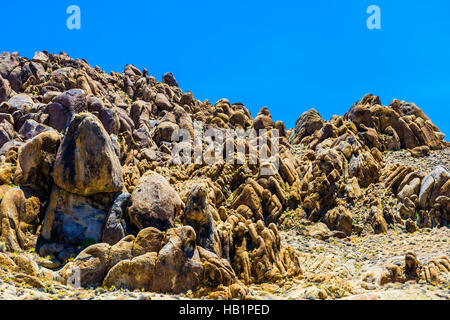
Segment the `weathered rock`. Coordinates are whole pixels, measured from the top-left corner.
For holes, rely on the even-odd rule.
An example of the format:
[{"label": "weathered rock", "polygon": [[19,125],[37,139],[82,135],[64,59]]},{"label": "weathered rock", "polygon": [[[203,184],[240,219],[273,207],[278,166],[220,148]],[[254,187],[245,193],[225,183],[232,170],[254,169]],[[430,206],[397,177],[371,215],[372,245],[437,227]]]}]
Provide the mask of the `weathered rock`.
[{"label": "weathered rock", "polygon": [[216,226],[211,210],[211,206],[209,203],[208,192],[207,187],[203,184],[198,184],[191,192],[186,203],[182,218],[183,224],[193,227],[197,235],[197,244],[205,249],[212,251],[220,257],[222,255],[220,241]]},{"label": "weathered rock", "polygon": [[19,133],[23,136],[25,140],[28,140],[33,138],[43,132],[47,131],[52,130],[51,128],[41,124],[35,121],[36,120],[29,119],[22,125],[19,131]]},{"label": "weathered rock", "polygon": [[155,274],[159,276],[153,278],[152,291],[161,292],[167,292],[180,293],[195,288],[202,282],[203,268],[198,251],[196,247],[196,235],[194,230],[190,227],[183,227],[169,230],[166,236],[169,240],[159,252],[155,267]]},{"label": "weathered rock", "polygon": [[55,185],[51,194],[50,201],[45,217],[41,235],[45,240],[77,245],[81,245],[85,243],[97,243],[101,241],[103,230],[107,216],[107,208],[90,198],[83,197],[66,191],[56,186]]},{"label": "weathered rock", "polygon": [[60,143],[61,137],[56,131],[52,130],[40,134],[28,142],[19,149],[19,162],[21,173],[17,179],[17,181],[20,185],[27,186],[35,189],[39,189],[45,192],[49,192],[53,183],[53,168],[56,156]]},{"label": "weathered rock", "polygon": [[178,87],[177,81],[176,80],[174,76],[171,72],[170,72],[163,74],[163,83],[165,83],[169,85],[169,86],[173,86]]},{"label": "weathered rock", "polygon": [[173,134],[179,129],[178,125],[172,122],[166,121],[162,121],[155,129],[154,137],[153,138],[156,143],[160,143],[164,141],[169,142],[171,142]]},{"label": "weathered rock", "polygon": [[386,221],[383,214],[383,210],[379,207],[375,206],[373,206],[370,211],[366,219],[366,222],[370,224],[372,226],[373,230],[376,234],[386,233],[388,230],[387,222]]},{"label": "weathered rock", "polygon": [[100,243],[91,246],[87,248],[78,255],[73,262],[70,262],[64,266],[65,267],[58,272],[60,282],[75,287],[80,286],[85,288],[92,287],[96,287],[101,285],[106,275],[107,271],[108,256],[110,248],[109,245]]},{"label": "weathered rock", "polygon": [[[419,204],[421,208],[425,209],[432,206],[434,204],[433,201],[436,197],[433,199],[432,195],[437,188],[439,193],[439,188],[450,178],[450,174],[442,167],[438,166],[429,174],[424,178],[422,183],[420,187],[419,196]],[[438,184],[440,179],[440,186]]]},{"label": "weathered rock", "polygon": [[13,139],[15,134],[13,125],[9,122],[5,121],[2,121],[0,124],[0,146],[3,146],[9,142]]},{"label": "weathered rock", "polygon": [[408,219],[407,221],[406,219],[405,225],[406,231],[410,233],[414,233],[414,232],[418,231],[418,227],[417,226],[412,219]]},{"label": "weathered rock", "polygon": [[316,239],[323,240],[324,240],[328,239],[331,235],[331,233],[329,229],[326,224],[319,222],[312,226],[308,229],[308,235]]},{"label": "weathered rock", "polygon": [[7,79],[10,73],[15,67],[19,65],[19,60],[17,54],[11,54],[8,52],[4,52],[0,54],[0,74],[3,78]]},{"label": "weathered rock", "polygon": [[16,95],[15,95],[9,99],[8,103],[10,107],[9,111],[12,115],[15,111],[23,111],[29,108],[33,105],[33,101],[31,97],[29,95],[25,94],[18,94]]},{"label": "weathered rock", "polygon": [[419,158],[427,156],[430,154],[430,148],[427,146],[420,146],[415,148],[409,151],[413,157]]},{"label": "weathered rock", "polygon": [[184,205],[177,193],[170,185],[164,177],[156,173],[150,172],[141,177],[137,186],[130,198],[130,206],[127,213],[133,225],[140,230],[150,227],[154,227],[164,231],[173,227],[174,218],[179,215],[184,207]]},{"label": "weathered rock", "polygon": [[122,260],[109,271],[103,282],[103,286],[107,288],[114,287],[119,289],[121,288],[131,290],[143,290],[150,291],[152,287],[154,277],[159,275],[155,275],[155,267],[157,259],[157,252],[151,252],[134,258],[130,260]]},{"label": "weathered rock", "polygon": [[296,144],[300,142],[305,136],[312,135],[316,130],[320,130],[323,125],[323,121],[319,113],[314,109],[312,109],[305,112],[300,116],[296,122],[296,124],[294,132],[294,136],[291,138],[293,143]]},{"label": "weathered rock", "polygon": [[87,111],[87,107],[86,94],[82,89],[72,89],[64,92],[56,97],[53,101],[54,103],[58,103],[63,106],[73,114],[75,114]]},{"label": "weathered rock", "polygon": [[0,205],[0,228],[0,241],[5,243],[7,250],[14,251],[27,250],[36,246],[37,235],[41,203],[39,199],[28,192],[18,188],[10,188],[4,195]]},{"label": "weathered rock", "polygon": [[255,118],[253,122],[253,127],[257,132],[260,130],[266,129],[267,130],[273,128],[275,124],[274,123],[272,119],[271,115],[267,107],[265,107],[260,110],[258,114]]},{"label": "weathered rock", "polygon": [[115,198],[106,218],[105,224],[103,228],[102,237],[102,242],[107,243],[111,245],[115,244],[125,237],[126,233],[126,225],[124,219],[123,219],[127,204],[130,197],[130,194],[126,192],[122,192]]},{"label": "weathered rock", "polygon": [[110,134],[116,134],[119,132],[120,126],[120,119],[115,110],[111,108],[102,108],[98,113],[98,117],[106,131]]},{"label": "weathered rock", "polygon": [[161,93],[156,94],[156,98],[155,102],[156,106],[162,110],[171,111],[172,111],[173,107],[173,106],[165,95]]},{"label": "weathered rock", "polygon": [[109,136],[99,121],[93,116],[85,112],[74,117],[72,121],[57,153],[54,172],[54,180],[57,185],[63,189],[72,193],[84,196],[90,196],[98,193],[115,192],[121,191],[124,185],[120,163]]},{"label": "weathered rock", "polygon": [[325,219],[326,224],[332,229],[334,229],[345,232],[348,237],[352,232],[353,222],[352,216],[344,207],[340,206],[327,212]]},{"label": "weathered rock", "polygon": [[0,103],[7,101],[11,93],[11,88],[9,83],[8,80],[7,80],[0,76]]},{"label": "weathered rock", "polygon": [[161,249],[163,244],[164,234],[163,232],[153,227],[149,227],[140,231],[135,240],[133,245],[132,254],[135,257],[148,253],[155,252],[159,252]]}]

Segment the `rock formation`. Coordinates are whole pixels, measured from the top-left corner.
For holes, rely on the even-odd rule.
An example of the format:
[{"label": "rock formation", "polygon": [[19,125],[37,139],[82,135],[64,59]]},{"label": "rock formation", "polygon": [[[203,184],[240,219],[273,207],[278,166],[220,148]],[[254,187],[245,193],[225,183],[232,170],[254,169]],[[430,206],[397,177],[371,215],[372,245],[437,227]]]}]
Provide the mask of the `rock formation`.
[{"label": "rock formation", "polygon": [[[264,106],[254,118],[243,104],[222,99],[214,103],[197,100],[191,92],[183,92],[172,73],[165,73],[161,83],[144,71],[128,64],[122,73],[106,73],[82,60],[75,60],[62,53],[37,52],[32,60],[5,52],[0,57],[0,252],[0,262],[8,269],[19,273],[17,280],[39,286],[52,279],[69,286],[76,280],[84,288],[116,288],[175,294],[191,292],[192,297],[251,299],[255,289],[276,286],[290,288],[296,283],[333,283],[327,291],[303,292],[321,298],[342,296],[358,291],[341,277],[347,272],[336,267],[332,274],[325,272],[335,259],[317,254],[312,257],[296,244],[302,241],[340,242],[383,236],[395,231],[411,236],[431,230],[448,228],[450,216],[449,142],[423,111],[413,103],[395,100],[385,107],[377,96],[367,94],[343,116],[333,116],[328,122],[313,108],[298,117],[295,128],[288,129]],[[405,253],[405,263],[381,265],[364,275],[360,284],[361,290],[396,282],[423,281],[432,284],[446,281],[449,270],[448,250],[424,263],[412,252]],[[435,165],[423,167],[390,161],[403,148],[411,162],[444,155]],[[286,243],[287,232],[292,231],[303,240]],[[227,156],[221,161],[208,161],[220,155]],[[250,133],[243,140],[240,133]]]}]

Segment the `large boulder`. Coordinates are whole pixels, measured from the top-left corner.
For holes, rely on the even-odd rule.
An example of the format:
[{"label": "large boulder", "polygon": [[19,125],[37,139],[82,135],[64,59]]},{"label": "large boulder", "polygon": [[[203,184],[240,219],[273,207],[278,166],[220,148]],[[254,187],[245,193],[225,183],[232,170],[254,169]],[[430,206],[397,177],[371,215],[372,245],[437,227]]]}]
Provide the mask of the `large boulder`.
[{"label": "large boulder", "polygon": [[52,130],[52,128],[46,126],[32,119],[29,119],[24,122],[19,131],[19,133],[25,140],[29,140],[33,138],[39,134],[46,131]]},{"label": "large boulder", "polygon": [[134,258],[121,261],[110,270],[103,282],[103,286],[107,288],[115,287],[116,288],[122,288],[132,290],[143,290],[150,291],[153,283],[153,279],[155,275],[154,272],[157,259],[157,252],[152,252]]},{"label": "large boulder", "polygon": [[11,54],[8,52],[4,52],[0,54],[0,76],[1,76],[6,79],[14,68],[19,65],[19,59],[17,54]]},{"label": "large boulder", "polygon": [[102,284],[102,282],[105,277],[107,272],[109,252],[111,248],[108,244],[100,243],[91,246],[82,251],[75,259],[74,261],[67,264],[57,273],[58,280],[64,284],[70,285],[74,287],[82,287],[86,288],[91,287],[96,287]]},{"label": "large boulder", "polygon": [[31,97],[29,95],[25,94],[18,94],[16,95],[15,95],[9,99],[8,103],[10,107],[9,111],[12,115],[15,111],[23,110],[25,108],[30,107],[33,105],[33,101]]},{"label": "large boulder", "polygon": [[19,165],[21,172],[17,179],[17,181],[20,185],[27,186],[47,192],[50,191],[53,183],[53,168],[57,151],[59,147],[61,138],[57,131],[51,130],[42,133],[30,140],[23,146],[19,150]]},{"label": "large boulder", "polygon": [[[419,194],[419,206],[424,209],[432,207],[434,205],[434,201],[439,193],[440,189],[444,184],[444,183],[450,179],[450,175],[442,166],[438,166],[424,178],[420,187]],[[435,189],[438,192],[434,192]],[[448,193],[446,196],[450,196]],[[433,198],[433,193],[435,194]]]},{"label": "large boulder", "polygon": [[353,226],[353,221],[351,213],[346,210],[343,206],[339,206],[328,211],[325,217],[325,222],[331,229],[335,229],[343,232],[347,235],[350,236],[352,232]]},{"label": "large boulder", "polygon": [[170,85],[168,86],[173,86],[178,87],[178,84],[174,76],[171,72],[170,72],[163,74],[163,83]]},{"label": "large boulder", "polygon": [[3,120],[0,124],[0,147],[1,147],[11,141],[14,137],[15,136],[14,127],[10,122]]},{"label": "large boulder", "polygon": [[81,89],[72,89],[68,90],[54,98],[53,102],[61,104],[71,112],[75,114],[75,113],[79,113],[87,111],[87,106],[86,93]]},{"label": "large boulder", "polygon": [[8,98],[11,92],[10,84],[9,84],[8,80],[7,80],[0,76],[0,103],[1,103],[8,100]]},{"label": "large boulder", "polygon": [[152,227],[141,230],[140,232],[139,232],[133,244],[132,253],[134,257],[142,255],[146,253],[153,252],[159,252],[163,244],[164,232]]},{"label": "large boulder", "polygon": [[169,230],[166,236],[168,241],[160,251],[154,268],[156,277],[153,277],[152,290],[158,292],[169,292],[178,293],[185,292],[190,289],[195,289],[201,283],[203,274],[203,267],[196,244],[196,235],[194,230],[190,227],[184,227]]},{"label": "large boulder", "polygon": [[45,240],[50,241],[78,245],[89,243],[97,243],[101,241],[105,222],[107,217],[108,206],[97,202],[90,198],[80,196],[66,191],[56,186],[54,186],[45,217],[41,235]]},{"label": "large boulder", "polygon": [[257,131],[266,129],[267,130],[273,128],[275,124],[274,123],[271,116],[270,112],[267,107],[265,107],[260,110],[258,114],[255,118],[253,122],[253,128]]},{"label": "large boulder", "polygon": [[316,130],[320,130],[323,126],[324,122],[321,117],[319,113],[314,109],[310,109],[301,115],[296,122],[295,129],[293,135],[292,140],[294,144],[299,143],[305,136],[312,135]]},{"label": "large boulder", "polygon": [[54,173],[54,180],[57,185],[67,191],[83,196],[88,196],[100,193],[116,192],[121,191],[124,185],[120,163],[111,140],[109,136],[98,119],[92,115],[87,113],[82,113],[75,116],[71,123],[59,149],[57,154]]},{"label": "large boulder", "polygon": [[128,210],[128,215],[132,224],[139,230],[150,227],[154,227],[164,231],[173,227],[174,219],[177,215],[181,214],[184,204],[177,193],[164,177],[156,173],[150,172],[141,177],[137,186],[131,196],[130,201],[130,206]]},{"label": "large boulder", "polygon": [[46,111],[49,117],[48,121],[48,125],[52,127],[59,132],[66,129],[69,125],[74,115],[88,110],[88,105],[85,92],[80,89],[72,89],[58,95],[54,98],[52,103],[47,106]]},{"label": "large boulder", "polygon": [[14,188],[10,188],[3,196],[0,205],[0,242],[4,242],[8,250],[15,251],[27,250],[35,247],[37,238],[37,231],[39,223],[39,218],[41,203],[39,199],[25,190],[16,187]]},{"label": "large boulder", "polygon": [[221,256],[221,248],[220,239],[211,210],[211,205],[209,204],[208,191],[204,184],[196,185],[189,195],[186,203],[186,207],[183,213],[183,224],[188,225],[193,227],[197,235],[197,244],[202,247],[220,256]]},{"label": "large boulder", "polygon": [[171,111],[173,110],[173,106],[165,95],[161,93],[159,93],[156,95],[155,102],[156,106],[162,110]]}]

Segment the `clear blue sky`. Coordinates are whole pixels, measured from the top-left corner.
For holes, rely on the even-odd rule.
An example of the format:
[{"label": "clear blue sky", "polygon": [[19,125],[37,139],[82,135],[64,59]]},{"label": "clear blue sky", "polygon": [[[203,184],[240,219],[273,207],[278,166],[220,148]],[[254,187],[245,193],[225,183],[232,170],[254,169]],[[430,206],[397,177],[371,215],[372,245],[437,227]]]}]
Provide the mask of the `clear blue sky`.
[{"label": "clear blue sky", "polygon": [[[183,90],[191,90],[199,100],[208,98],[212,102],[224,97],[233,102],[243,102],[255,115],[261,107],[268,106],[275,120],[282,120],[290,127],[294,126],[297,116],[313,106],[328,120],[333,114],[343,115],[355,101],[360,100],[365,93],[373,93],[380,96],[383,104],[388,104],[394,98],[414,102],[423,109],[443,132],[450,135],[450,0],[411,1],[399,0],[386,0],[247,1],[243,0],[211,1],[126,1],[119,4],[112,1],[25,1],[2,1],[0,25],[1,30],[0,51],[18,51],[23,55],[31,58],[36,50],[48,50],[53,53],[66,52],[74,58],[85,58],[93,66],[97,65],[106,71],[122,71],[127,62],[148,70],[158,81],[167,70],[173,72]],[[81,10],[82,30],[71,30],[66,29],[66,8],[72,4],[80,5]],[[382,30],[370,30],[366,27],[367,7],[374,4],[381,8]]]}]

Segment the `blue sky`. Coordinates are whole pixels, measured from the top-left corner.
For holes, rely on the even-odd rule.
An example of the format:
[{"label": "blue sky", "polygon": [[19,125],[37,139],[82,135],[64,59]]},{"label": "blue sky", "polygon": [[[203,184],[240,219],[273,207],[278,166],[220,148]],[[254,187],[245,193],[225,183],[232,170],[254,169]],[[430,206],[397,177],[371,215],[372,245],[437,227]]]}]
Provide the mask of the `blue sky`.
[{"label": "blue sky", "polygon": [[[112,1],[4,1],[1,6],[0,27],[2,31],[0,51],[19,51],[21,55],[31,58],[36,50],[63,51],[75,58],[84,58],[93,66],[97,65],[106,71],[122,71],[127,62],[146,69],[159,80],[164,72],[172,71],[184,91],[191,90],[197,99],[215,101],[226,96],[231,102],[243,102],[255,116],[262,106],[269,106],[274,120],[283,120],[288,127],[293,127],[298,116],[307,109],[315,107],[326,120],[334,114],[342,115],[367,92],[379,95],[383,104],[388,104],[394,98],[414,102],[423,109],[444,133],[450,134],[450,1],[361,0],[273,1],[210,1],[129,1],[119,4]],[[68,30],[66,8],[73,3],[81,8],[81,30]],[[365,26],[369,15],[365,12],[369,5],[378,5],[381,10],[381,30],[370,30]]]}]

